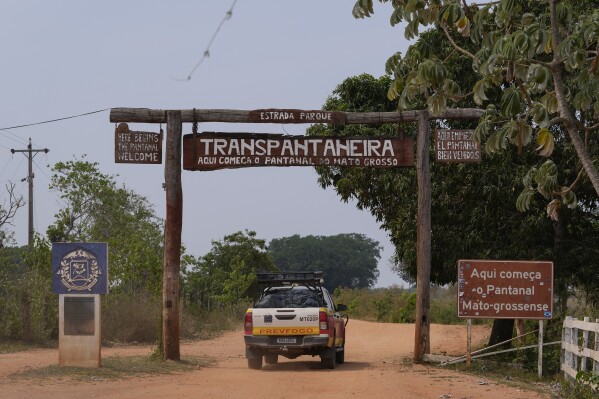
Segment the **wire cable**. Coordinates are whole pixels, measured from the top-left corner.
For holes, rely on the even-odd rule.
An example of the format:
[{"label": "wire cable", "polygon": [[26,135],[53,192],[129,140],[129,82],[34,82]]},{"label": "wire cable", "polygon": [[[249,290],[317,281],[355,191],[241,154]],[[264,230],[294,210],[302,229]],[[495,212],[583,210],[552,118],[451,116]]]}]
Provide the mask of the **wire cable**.
[{"label": "wire cable", "polygon": [[228,10],[212,36],[201,58],[192,69],[186,78],[176,78],[170,77],[174,80],[179,81],[190,81],[192,77],[196,70],[200,67],[204,60],[210,56],[210,48],[225,22],[228,20],[230,20],[233,14],[233,10],[238,0],[234,0],[229,10]]},{"label": "wire cable", "polygon": [[[11,137],[3,133],[0,133],[0,135],[6,138],[16,142],[21,145],[27,145],[27,142],[21,139],[20,137],[13,134],[10,134],[15,137],[17,138],[15,138]],[[2,146],[3,147],[8,149],[8,147]]]},{"label": "wire cable", "polygon": [[11,178],[10,180],[14,180],[15,177],[18,172],[19,172],[24,161],[24,158],[22,158],[21,161],[18,166]]},{"label": "wire cable", "polygon": [[65,120],[76,118],[89,115],[107,111],[111,108],[105,108],[107,109],[98,110],[70,116],[44,121],[26,124],[8,127],[0,128],[0,131],[4,131],[14,129],[32,126],[50,123]]},{"label": "wire cable", "polygon": [[8,156],[7,161],[4,166],[0,172],[0,176],[1,178],[8,165],[11,159],[11,157],[9,157]]}]

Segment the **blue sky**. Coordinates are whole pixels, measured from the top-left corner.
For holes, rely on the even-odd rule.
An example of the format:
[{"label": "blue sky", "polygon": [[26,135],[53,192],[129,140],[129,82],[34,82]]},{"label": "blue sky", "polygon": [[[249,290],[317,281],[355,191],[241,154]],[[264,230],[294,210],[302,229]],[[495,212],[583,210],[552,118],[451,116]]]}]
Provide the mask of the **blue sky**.
[{"label": "blue sky", "polygon": [[[382,76],[387,57],[408,47],[402,31],[389,25],[390,8],[376,3],[374,18],[356,21],[351,14],[353,1],[325,1],[237,0],[231,19],[225,22],[210,48],[210,53],[189,81],[181,82],[197,63],[234,0],[168,1],[14,1],[0,3],[0,46],[2,57],[0,80],[0,128],[31,123],[115,107],[174,109],[209,108],[241,109],[280,108],[319,109],[333,89],[347,77],[365,73]],[[183,243],[193,255],[202,255],[210,249],[212,241],[243,229],[255,230],[258,236],[268,240],[294,234],[330,235],[342,233],[362,233],[380,242],[384,249],[379,267],[381,274],[377,287],[402,283],[388,268],[388,259],[394,252],[387,236],[368,212],[358,210],[353,203],[342,203],[333,191],[319,188],[313,168],[252,168],[206,172],[183,172],[184,208]],[[27,197],[27,183],[20,180],[27,175],[27,159],[21,154],[10,154],[10,149],[25,149],[30,137],[35,148],[49,148],[51,152],[34,157],[34,226],[42,234],[61,205],[57,194],[48,190],[50,165],[87,154],[86,160],[99,162],[102,173],[119,174],[118,181],[155,203],[156,214],[164,216],[163,166],[116,164],[114,160],[114,127],[107,111],[75,119],[0,132],[0,183],[16,182],[18,192]],[[199,124],[200,131],[304,134],[308,125],[250,124],[211,124]],[[21,207],[11,228],[19,245],[27,244],[27,210]],[[130,124],[132,130],[158,131],[158,125]],[[183,133],[191,133],[191,125],[185,124]],[[0,203],[7,198],[2,189]]]}]

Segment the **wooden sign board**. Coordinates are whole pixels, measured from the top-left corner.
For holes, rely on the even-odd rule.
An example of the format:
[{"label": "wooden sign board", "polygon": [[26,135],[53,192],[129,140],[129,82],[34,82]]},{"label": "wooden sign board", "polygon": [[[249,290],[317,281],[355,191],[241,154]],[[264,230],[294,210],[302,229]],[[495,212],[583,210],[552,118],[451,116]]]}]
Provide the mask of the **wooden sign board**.
[{"label": "wooden sign board", "polygon": [[249,111],[249,121],[252,123],[284,123],[288,124],[293,123],[297,124],[302,123],[324,123],[340,125],[345,125],[345,113],[341,112],[314,110],[280,109],[260,109],[258,110]]},{"label": "wooden sign board", "polygon": [[458,260],[458,316],[462,318],[507,319],[551,319],[553,306],[553,262],[545,261],[503,261],[481,260]]},{"label": "wooden sign board", "polygon": [[326,137],[241,133],[225,133],[205,132],[197,135],[189,134],[183,137],[183,168],[187,170],[207,171],[220,169],[265,166],[344,166],[384,168],[406,166],[414,166],[414,145],[412,137],[406,139],[379,137]]},{"label": "wooden sign board", "polygon": [[115,163],[155,164],[162,164],[162,134],[160,133],[137,131],[130,131],[126,123],[120,123],[115,132]]},{"label": "wooden sign board", "polygon": [[480,143],[474,139],[474,130],[435,130],[435,156],[437,162],[454,163],[464,163],[481,162],[481,156]]}]

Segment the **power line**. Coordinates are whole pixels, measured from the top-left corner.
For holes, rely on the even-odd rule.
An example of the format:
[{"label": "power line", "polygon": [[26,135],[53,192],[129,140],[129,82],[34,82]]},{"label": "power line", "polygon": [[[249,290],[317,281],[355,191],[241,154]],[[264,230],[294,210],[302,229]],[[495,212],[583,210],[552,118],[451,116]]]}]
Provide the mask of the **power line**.
[{"label": "power line", "polygon": [[[52,180],[51,178],[38,163],[34,160],[33,159],[33,163],[42,174],[47,178],[51,185],[52,182]],[[56,202],[61,206],[65,208],[69,205],[58,196],[56,198]]]},{"label": "power line", "polygon": [[200,67],[204,60],[210,56],[210,48],[218,34],[221,28],[227,20],[230,20],[233,14],[233,10],[238,0],[234,0],[229,10],[228,10],[212,36],[201,58],[198,63],[194,66],[186,78],[180,79],[182,78],[171,78],[178,81],[190,81],[192,76],[196,70]]},{"label": "power line", "polygon": [[14,179],[16,175],[18,171],[19,173],[22,163],[23,165],[24,159],[21,159],[21,161],[18,166],[11,178],[10,180],[14,180]]},{"label": "power line", "polygon": [[[15,135],[11,133],[12,136],[17,137],[15,138],[11,137],[3,133],[0,133],[0,135],[11,140],[16,142],[17,143],[22,145],[26,145],[26,142],[21,140],[20,137]],[[2,146],[3,147],[8,149],[8,147]]]},{"label": "power line", "polygon": [[6,163],[0,172],[0,176],[1,178],[3,174],[10,161],[11,158],[7,158],[7,162]]},{"label": "power line", "polygon": [[[32,126],[44,124],[51,123],[64,120],[76,118],[89,115],[107,111],[111,108],[108,108],[75,115],[49,120],[38,122],[20,125],[10,127],[0,128],[0,131],[4,131],[14,129]],[[11,138],[6,136],[4,137]]]}]

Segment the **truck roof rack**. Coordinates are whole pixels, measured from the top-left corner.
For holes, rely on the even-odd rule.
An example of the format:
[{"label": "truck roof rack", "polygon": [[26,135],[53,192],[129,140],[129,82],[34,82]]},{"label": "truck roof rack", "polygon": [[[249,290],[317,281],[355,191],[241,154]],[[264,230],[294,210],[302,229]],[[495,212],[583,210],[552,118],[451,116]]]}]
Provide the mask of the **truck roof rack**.
[{"label": "truck roof rack", "polygon": [[295,283],[302,284],[320,284],[322,277],[322,271],[311,271],[307,272],[256,272],[257,283],[270,285],[274,283],[286,285]]}]

